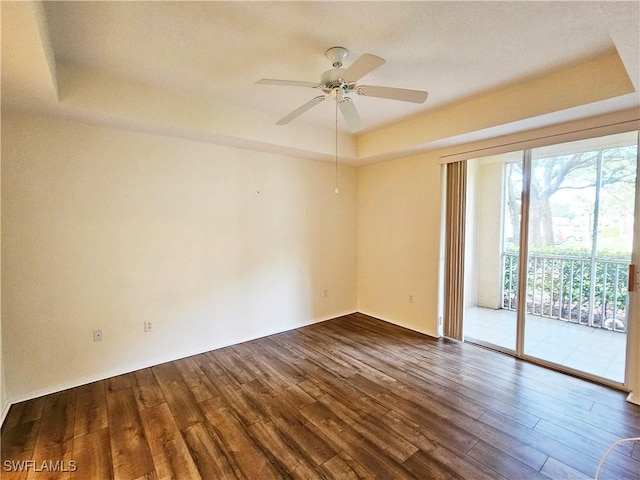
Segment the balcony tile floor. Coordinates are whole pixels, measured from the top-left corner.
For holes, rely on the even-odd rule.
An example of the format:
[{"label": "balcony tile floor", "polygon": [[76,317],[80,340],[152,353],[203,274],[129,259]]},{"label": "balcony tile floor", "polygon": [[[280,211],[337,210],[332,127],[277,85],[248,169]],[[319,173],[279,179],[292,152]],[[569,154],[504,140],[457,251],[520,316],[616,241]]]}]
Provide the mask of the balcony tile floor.
[{"label": "balcony tile floor", "polygon": [[[621,383],[624,381],[624,368],[626,344],[626,334],[527,314],[525,330],[525,354],[534,357]],[[475,307],[465,309],[464,326],[465,339],[474,339],[515,351],[516,335],[516,313],[508,310],[497,310]]]}]

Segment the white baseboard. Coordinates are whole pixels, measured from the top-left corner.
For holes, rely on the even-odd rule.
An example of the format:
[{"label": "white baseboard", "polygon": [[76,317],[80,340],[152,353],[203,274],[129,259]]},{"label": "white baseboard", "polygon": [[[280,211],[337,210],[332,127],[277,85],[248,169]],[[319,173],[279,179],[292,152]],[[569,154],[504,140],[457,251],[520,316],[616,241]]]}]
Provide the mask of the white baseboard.
[{"label": "white baseboard", "polygon": [[98,381],[133,372],[142,369],[181,359],[226,347],[289,331],[354,313],[357,313],[355,311],[341,312],[326,317],[322,317],[303,322],[297,325],[271,331],[255,336],[249,336],[233,343],[218,345],[213,345],[205,350],[191,351],[183,352],[174,356],[168,356],[150,363],[146,362],[115,370],[103,372],[93,375],[74,379],[71,381],[56,385],[43,388],[35,391],[9,398],[8,404],[3,410],[2,422],[8,411],[10,406],[13,404],[52,394]]},{"label": "white baseboard", "polygon": [[363,314],[385,322],[425,335],[434,338],[440,338],[440,336],[431,332],[420,330],[416,328],[402,323],[396,320],[392,320],[378,314],[361,310],[357,312]]}]

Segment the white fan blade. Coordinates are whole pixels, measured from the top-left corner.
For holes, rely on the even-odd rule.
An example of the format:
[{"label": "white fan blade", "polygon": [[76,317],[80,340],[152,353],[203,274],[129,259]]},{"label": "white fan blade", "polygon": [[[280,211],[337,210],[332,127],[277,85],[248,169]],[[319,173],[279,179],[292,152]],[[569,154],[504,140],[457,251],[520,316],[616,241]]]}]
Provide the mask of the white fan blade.
[{"label": "white fan blade", "polygon": [[296,109],[275,123],[278,125],[286,125],[294,119],[321,102],[326,98],[326,95],[322,95],[314,98]]},{"label": "white fan blade", "polygon": [[364,96],[378,97],[416,103],[425,103],[429,92],[424,91],[404,89],[389,87],[373,86],[363,85],[357,87],[357,93]]},{"label": "white fan blade", "polygon": [[319,86],[317,83],[302,81],[281,80],[277,79],[262,79],[254,83],[259,84],[269,85],[284,86],[291,86],[306,87],[315,88]]},{"label": "white fan blade", "polygon": [[344,72],[343,77],[347,82],[354,82],[384,64],[385,60],[375,55],[364,53],[350,65]]},{"label": "white fan blade", "polygon": [[352,132],[356,132],[360,131],[364,129],[364,124],[353,102],[350,97],[345,97],[338,104],[347,125]]}]

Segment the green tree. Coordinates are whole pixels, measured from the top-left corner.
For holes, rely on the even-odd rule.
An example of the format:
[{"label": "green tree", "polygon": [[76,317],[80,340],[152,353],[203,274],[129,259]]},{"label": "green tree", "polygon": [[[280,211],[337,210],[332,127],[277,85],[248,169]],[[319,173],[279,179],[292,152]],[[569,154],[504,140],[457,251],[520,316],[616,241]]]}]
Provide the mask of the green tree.
[{"label": "green tree", "polygon": [[[596,189],[597,173],[598,158],[601,151],[602,159],[601,192],[606,192],[617,211],[633,213],[633,191],[635,183],[637,156],[637,146],[633,145],[561,155],[533,159],[531,179],[529,245],[539,247],[555,244],[556,237],[554,233],[552,200],[554,195],[563,190],[577,190]],[[509,217],[514,233],[514,241],[518,242],[520,199],[522,176],[521,163],[509,164],[507,171],[506,188]]]}]

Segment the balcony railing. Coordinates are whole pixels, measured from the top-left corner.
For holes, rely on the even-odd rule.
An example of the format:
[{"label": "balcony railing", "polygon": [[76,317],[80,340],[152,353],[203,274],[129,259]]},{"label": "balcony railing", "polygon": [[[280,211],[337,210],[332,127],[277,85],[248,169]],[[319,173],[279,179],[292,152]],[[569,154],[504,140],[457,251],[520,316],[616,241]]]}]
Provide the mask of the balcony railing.
[{"label": "balcony railing", "polygon": [[[629,261],[596,258],[593,264],[591,258],[536,254],[530,254],[528,262],[526,300],[526,313],[626,333],[627,325],[628,299],[627,290]],[[503,309],[516,310],[517,301],[518,253],[503,253]]]}]

